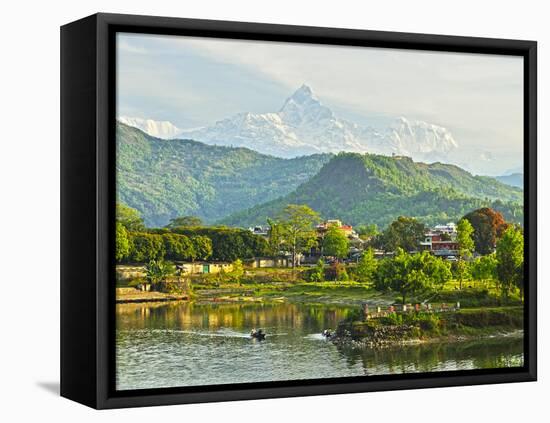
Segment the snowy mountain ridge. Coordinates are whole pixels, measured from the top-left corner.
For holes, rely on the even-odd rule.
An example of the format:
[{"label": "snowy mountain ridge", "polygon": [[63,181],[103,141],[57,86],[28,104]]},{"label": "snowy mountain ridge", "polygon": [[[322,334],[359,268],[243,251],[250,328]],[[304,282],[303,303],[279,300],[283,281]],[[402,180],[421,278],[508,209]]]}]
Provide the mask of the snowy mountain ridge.
[{"label": "snowy mountain ridge", "polygon": [[255,113],[249,112],[239,113],[216,122],[210,126],[195,129],[181,130],[169,122],[161,122],[123,117],[118,119],[127,125],[136,127],[153,136],[166,139],[179,137],[192,139],[208,144],[250,148],[258,152],[275,156],[289,158],[317,153],[336,153],[342,151],[391,155],[407,155],[416,160],[426,160],[433,161],[442,159],[459,146],[449,131],[440,126],[425,122],[401,117],[396,118],[386,127],[379,129],[359,125],[336,116],[333,111],[320,101],[309,86],[304,84],[287,99],[279,111],[266,113]]},{"label": "snowy mountain ridge", "polygon": [[137,128],[150,135],[158,138],[169,139],[177,138],[183,131],[168,121],[157,121],[150,119],[146,119],[122,116],[117,119],[126,125]]},{"label": "snowy mountain ridge", "polygon": [[381,130],[376,130],[370,127],[363,127],[336,116],[331,109],[321,103],[309,86],[304,84],[291,96],[285,102],[279,112],[263,113],[240,113],[217,122],[211,126],[190,131],[184,131],[183,136],[210,144],[240,146],[250,148],[261,153],[284,157],[292,157],[317,153],[335,153],[343,151],[366,153],[407,155],[417,159],[426,159],[426,155],[432,153],[445,154],[459,147],[451,134],[446,128],[421,121],[411,120],[404,117],[397,118],[387,127]]}]

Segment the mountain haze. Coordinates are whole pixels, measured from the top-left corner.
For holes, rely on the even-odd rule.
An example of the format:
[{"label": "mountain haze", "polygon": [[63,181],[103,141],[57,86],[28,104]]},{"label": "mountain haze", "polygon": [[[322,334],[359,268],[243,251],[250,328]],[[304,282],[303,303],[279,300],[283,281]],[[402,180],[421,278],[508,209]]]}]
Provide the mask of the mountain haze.
[{"label": "mountain haze", "polygon": [[496,179],[505,184],[516,187],[521,188],[523,188],[524,181],[524,177],[523,173],[514,173],[507,175],[497,176]]}]

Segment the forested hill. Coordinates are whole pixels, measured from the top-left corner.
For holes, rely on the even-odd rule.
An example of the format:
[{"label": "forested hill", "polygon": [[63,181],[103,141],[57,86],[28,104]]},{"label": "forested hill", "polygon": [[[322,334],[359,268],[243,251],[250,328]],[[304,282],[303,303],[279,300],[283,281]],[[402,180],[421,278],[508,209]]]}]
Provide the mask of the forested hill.
[{"label": "forested hill", "polygon": [[189,140],[165,140],[152,137],[135,128],[117,122],[117,199],[140,211],[147,226],[163,226],[173,217],[188,215],[199,216],[207,222],[213,222],[237,211],[286,195],[318,172],[331,156],[327,154],[285,159],[260,154],[245,148],[212,146]]},{"label": "forested hill", "polygon": [[391,157],[369,154],[341,153],[334,157],[313,177],[286,196],[229,216],[220,222],[225,224],[243,226],[265,223],[267,217],[274,217],[288,204],[306,204],[321,214],[323,218],[338,218],[352,225],[375,223],[383,227],[401,215],[419,218],[426,224],[442,223],[457,220],[466,213],[483,206],[490,206],[502,212],[508,220],[521,222],[523,218],[523,193],[521,189],[505,185],[493,178],[474,176],[458,167],[439,163],[431,164],[417,163],[406,157]]}]

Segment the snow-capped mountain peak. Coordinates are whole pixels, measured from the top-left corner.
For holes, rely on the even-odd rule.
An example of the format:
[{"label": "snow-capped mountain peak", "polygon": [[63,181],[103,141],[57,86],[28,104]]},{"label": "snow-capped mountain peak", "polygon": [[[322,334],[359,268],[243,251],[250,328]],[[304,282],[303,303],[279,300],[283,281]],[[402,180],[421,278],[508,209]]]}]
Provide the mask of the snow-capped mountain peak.
[{"label": "snow-capped mountain peak", "polygon": [[293,157],[323,152],[336,153],[342,151],[365,153],[408,155],[418,160],[441,160],[441,156],[456,148],[457,144],[449,131],[443,127],[420,121],[409,120],[403,117],[397,118],[385,128],[376,130],[368,127],[363,127],[336,116],[330,108],[323,104],[308,85],[304,84],[286,99],[279,111],[268,113],[240,113],[214,123],[213,125],[197,129],[184,131],[185,137],[209,144],[246,147],[262,153],[283,157]]},{"label": "snow-capped mountain peak", "polygon": [[303,125],[314,124],[320,120],[325,119],[330,119],[334,118],[333,112],[327,107],[323,105],[315,95],[310,87],[304,84],[287,99],[278,113],[285,122],[295,127]]},{"label": "snow-capped mountain peak", "polygon": [[314,105],[320,105],[319,100],[308,85],[304,84],[299,88],[289,97],[288,97],[280,111],[284,111],[287,106],[292,105],[299,105],[303,106]]},{"label": "snow-capped mountain peak", "polygon": [[457,143],[450,132],[446,128],[425,122],[416,120],[410,120],[404,117],[399,117],[388,127],[388,136],[393,139],[394,144],[397,146],[401,153],[406,153],[410,155],[415,155],[415,153],[429,153],[431,152],[446,153],[458,147]]},{"label": "snow-capped mountain peak", "polygon": [[135,118],[135,117],[120,116],[117,120],[127,125],[137,128],[150,135],[158,138],[167,139],[171,139],[175,138],[182,133],[182,130],[178,128],[169,121],[157,121],[150,119]]}]

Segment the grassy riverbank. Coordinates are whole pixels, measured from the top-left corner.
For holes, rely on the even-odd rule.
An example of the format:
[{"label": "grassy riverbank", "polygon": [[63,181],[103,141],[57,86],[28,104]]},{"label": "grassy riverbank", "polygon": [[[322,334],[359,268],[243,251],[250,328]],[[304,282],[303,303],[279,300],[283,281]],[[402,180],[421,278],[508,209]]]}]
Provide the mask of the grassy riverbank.
[{"label": "grassy riverbank", "polygon": [[232,283],[217,287],[200,284],[193,284],[196,301],[226,301],[230,302],[247,301],[267,302],[278,301],[348,305],[358,305],[365,301],[373,304],[388,305],[394,301],[393,296],[379,292],[363,284],[355,282],[271,282],[267,283]]},{"label": "grassy riverbank", "polygon": [[143,291],[133,288],[117,288],[116,293],[116,303],[140,303],[177,301],[188,300],[190,297],[186,294],[175,294],[152,291]]},{"label": "grassy riverbank", "polygon": [[347,345],[353,347],[375,347],[420,342],[446,342],[507,335],[515,332],[520,334],[523,329],[523,307],[511,306],[509,307],[477,308],[463,309],[456,311],[437,313],[416,312],[408,313],[392,313],[383,317],[371,318],[367,320],[348,319],[340,324],[333,339],[336,344]]}]

